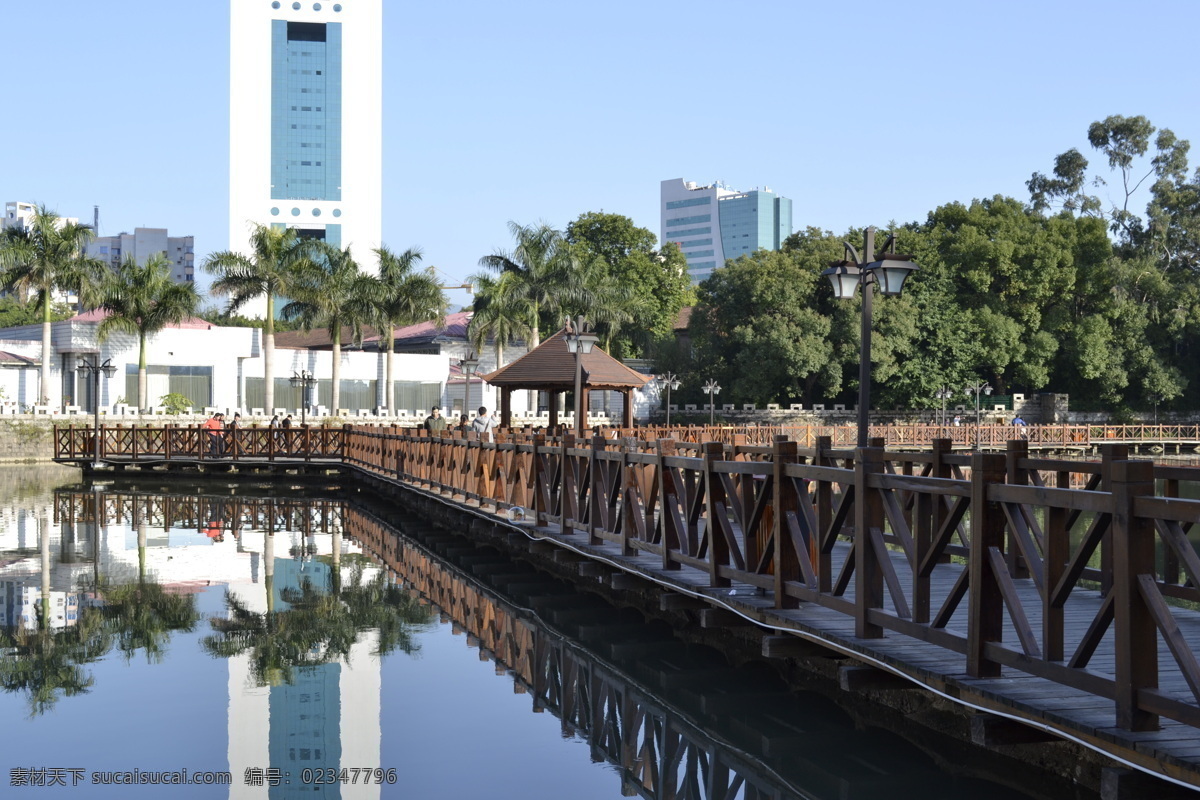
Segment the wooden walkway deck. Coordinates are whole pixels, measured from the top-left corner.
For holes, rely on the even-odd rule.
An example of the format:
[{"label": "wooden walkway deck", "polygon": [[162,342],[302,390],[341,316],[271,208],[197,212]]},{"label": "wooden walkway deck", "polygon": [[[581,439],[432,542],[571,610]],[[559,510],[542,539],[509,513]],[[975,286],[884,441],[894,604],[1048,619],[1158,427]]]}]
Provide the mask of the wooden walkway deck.
[{"label": "wooden walkway deck", "polygon": [[[750,584],[734,582],[730,588],[711,588],[707,572],[686,565],[679,570],[663,571],[661,557],[644,552],[633,556],[622,555],[617,544],[592,545],[584,532],[564,533],[556,526],[520,526],[532,538],[565,547],[665,587],[702,599],[716,608],[726,609],[773,631],[794,634],[903,677],[954,702],[1019,721],[1099,751],[1120,762],[1200,791],[1200,732],[1187,724],[1164,719],[1160,731],[1130,733],[1114,726],[1112,700],[1006,667],[999,678],[971,678],[966,671],[965,657],[915,638],[890,632],[880,639],[857,638],[853,618],[821,606],[806,603],[795,609],[775,609],[773,599]],[[1066,607],[1068,652],[1081,641],[1103,603],[1099,590],[1073,591]],[[1180,697],[1191,697],[1182,671],[1165,666],[1173,661],[1165,644],[1160,644],[1159,662],[1166,667],[1160,675],[1161,688]],[[505,517],[469,506],[445,494],[418,489],[398,481],[388,481],[400,487],[470,511],[499,524],[510,524]],[[948,562],[934,568],[935,596],[945,596],[967,566]],[[1187,641],[1200,650],[1200,611],[1178,610],[1175,616]],[[1027,609],[1038,609],[1039,593],[1031,578],[1014,581]],[[1111,629],[1102,639],[1093,662],[1111,665],[1116,649]],[[904,553],[892,551],[891,560],[907,591],[911,591],[911,574]],[[952,616],[947,627],[966,635],[965,603]],[[834,567],[841,570],[852,546],[839,542],[834,551]],[[1002,635],[1007,642],[1017,640],[1016,628],[1009,621]],[[1040,614],[1032,614],[1030,622],[1037,629],[1041,624]],[[846,600],[854,601],[851,588]]]}]

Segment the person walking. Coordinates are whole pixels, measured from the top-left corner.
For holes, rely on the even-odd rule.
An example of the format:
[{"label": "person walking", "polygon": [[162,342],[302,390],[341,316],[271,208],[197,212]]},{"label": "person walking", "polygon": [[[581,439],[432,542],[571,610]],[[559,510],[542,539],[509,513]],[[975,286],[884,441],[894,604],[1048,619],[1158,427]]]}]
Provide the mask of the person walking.
[{"label": "person walking", "polygon": [[268,428],[274,448],[278,450],[282,442],[282,436],[280,430],[280,418],[278,413],[275,413],[269,423]]},{"label": "person walking", "polygon": [[495,420],[493,416],[488,415],[486,407],[480,406],[478,409],[477,415],[471,422],[471,429],[478,434],[481,441],[492,441],[491,432],[495,426]]},{"label": "person walking", "polygon": [[241,428],[240,412],[235,412],[231,421],[227,424],[225,437],[228,450],[235,458],[239,453],[240,449],[237,431]]},{"label": "person walking", "polygon": [[222,429],[221,414],[216,413],[204,422],[202,426],[208,434],[209,440],[209,455],[212,457],[219,457],[223,454]]},{"label": "person walking", "polygon": [[431,408],[431,414],[425,419],[424,424],[425,430],[432,434],[441,432],[447,430],[447,420],[441,415],[441,406],[435,406]]}]

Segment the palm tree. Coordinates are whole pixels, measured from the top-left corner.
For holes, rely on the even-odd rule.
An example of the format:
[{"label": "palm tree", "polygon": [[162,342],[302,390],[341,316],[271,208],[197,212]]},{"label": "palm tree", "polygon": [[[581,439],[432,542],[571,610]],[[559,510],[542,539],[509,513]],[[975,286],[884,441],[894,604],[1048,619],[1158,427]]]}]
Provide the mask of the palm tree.
[{"label": "palm tree", "polygon": [[[532,350],[540,344],[540,322],[543,314],[558,319],[564,302],[581,292],[579,263],[561,233],[543,223],[525,226],[509,221],[508,226],[517,246],[510,252],[498,252],[480,259],[479,264],[498,273],[513,275],[510,280],[498,283],[497,287],[506,293],[504,301],[530,329],[531,333],[528,349]],[[482,276],[475,276],[471,280],[483,285]]]},{"label": "palm tree", "polygon": [[473,306],[474,313],[468,326],[468,337],[475,350],[482,350],[490,338],[495,349],[497,369],[504,365],[504,346],[518,339],[526,340],[530,336],[532,329],[522,316],[520,301],[508,285],[515,280],[513,273],[502,273],[498,276],[483,274],[472,277],[477,287],[476,299]]},{"label": "palm tree", "polygon": [[395,328],[432,320],[444,323],[446,308],[446,299],[432,268],[419,272],[416,267],[423,256],[419,248],[410,248],[398,255],[383,246],[374,251],[379,260],[379,274],[374,293],[376,299],[374,304],[375,320],[383,331],[382,341],[386,354],[384,403],[390,414],[395,412],[393,368],[394,340]]},{"label": "palm tree", "polygon": [[336,414],[340,401],[340,364],[343,327],[350,327],[355,344],[361,344],[363,323],[371,319],[372,308],[377,299],[378,282],[368,275],[362,273],[349,248],[343,250],[323,242],[317,242],[321,263],[298,264],[290,294],[294,297],[281,311],[282,318],[289,321],[297,320],[306,332],[316,327],[326,327],[332,346],[332,391],[331,406]]},{"label": "palm tree", "polygon": [[30,228],[8,228],[0,236],[0,273],[4,290],[15,292],[26,298],[32,295],[42,314],[42,346],[39,393],[43,404],[48,403],[50,386],[52,302],[55,291],[76,291],[82,304],[90,304],[105,272],[105,264],[98,259],[85,255],[85,246],[94,234],[89,227],[67,222],[43,205],[36,208]]},{"label": "palm tree", "polygon": [[654,306],[651,298],[636,291],[613,275],[606,261],[598,256],[582,265],[579,288],[564,304],[565,316],[583,315],[594,324],[604,339],[604,350],[611,354],[613,341],[624,325],[639,324],[649,328]]},{"label": "palm tree", "polygon": [[175,283],[171,278],[171,263],[161,253],[148,258],[144,265],[138,265],[132,257],[127,258],[115,274],[105,283],[99,308],[109,313],[101,322],[97,331],[98,339],[103,340],[116,331],[137,335],[139,341],[138,408],[148,408],[147,388],[146,339],[169,325],[181,323],[196,312],[200,298],[192,283]]},{"label": "palm tree", "polygon": [[286,294],[297,268],[311,263],[312,242],[300,238],[294,229],[279,229],[256,223],[249,240],[254,253],[248,256],[230,251],[214,253],[206,258],[202,266],[209,273],[218,276],[210,288],[214,294],[229,297],[228,310],[231,314],[247,303],[259,297],[265,297],[266,307],[263,329],[263,367],[266,411],[270,412],[274,407],[274,331],[276,299]]}]

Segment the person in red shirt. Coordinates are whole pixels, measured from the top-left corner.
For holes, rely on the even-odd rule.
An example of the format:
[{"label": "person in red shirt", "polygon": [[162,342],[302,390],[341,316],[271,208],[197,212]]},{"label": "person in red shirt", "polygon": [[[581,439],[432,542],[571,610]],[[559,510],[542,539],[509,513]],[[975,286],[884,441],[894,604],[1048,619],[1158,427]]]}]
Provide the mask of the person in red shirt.
[{"label": "person in red shirt", "polygon": [[202,426],[206,431],[209,437],[209,452],[210,456],[217,457],[223,456],[222,421],[222,415],[218,413],[214,415],[204,422]]}]

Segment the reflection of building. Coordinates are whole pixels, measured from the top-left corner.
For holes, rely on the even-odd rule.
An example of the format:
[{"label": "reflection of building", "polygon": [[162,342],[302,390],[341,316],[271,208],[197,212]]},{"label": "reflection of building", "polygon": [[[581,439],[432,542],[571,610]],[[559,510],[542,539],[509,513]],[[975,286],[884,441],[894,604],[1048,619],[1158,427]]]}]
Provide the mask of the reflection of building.
[{"label": "reflection of building", "polygon": [[[381,749],[380,705],[381,683],[380,657],[371,654],[377,644],[377,634],[367,633],[352,646],[349,662],[336,662],[295,670],[293,682],[260,687],[253,679],[249,654],[229,658],[229,771],[237,777],[249,769],[277,768],[285,781],[279,787],[234,785],[230,798],[379,798],[381,786],[372,783],[312,785],[303,783],[304,770],[379,766]],[[288,609],[283,593],[300,587],[305,578],[321,589],[329,585],[331,566],[324,561],[307,557],[307,545],[297,537],[279,533],[268,543],[264,534],[246,534],[244,542],[261,535],[264,546],[264,571],[272,575],[272,606],[277,612]],[[229,587],[254,613],[268,611],[264,574]],[[317,544],[317,554],[330,554],[334,542],[341,548],[341,536],[309,537],[308,545]],[[298,558],[288,556],[289,550],[306,554]]]},{"label": "reflection of building", "polygon": [[[23,628],[29,630],[37,630],[42,593],[38,577],[28,577],[17,580],[0,580],[0,627]],[[85,597],[84,593],[77,591],[50,590],[49,594],[50,602],[49,628],[54,629],[64,628],[75,624]]]}]

